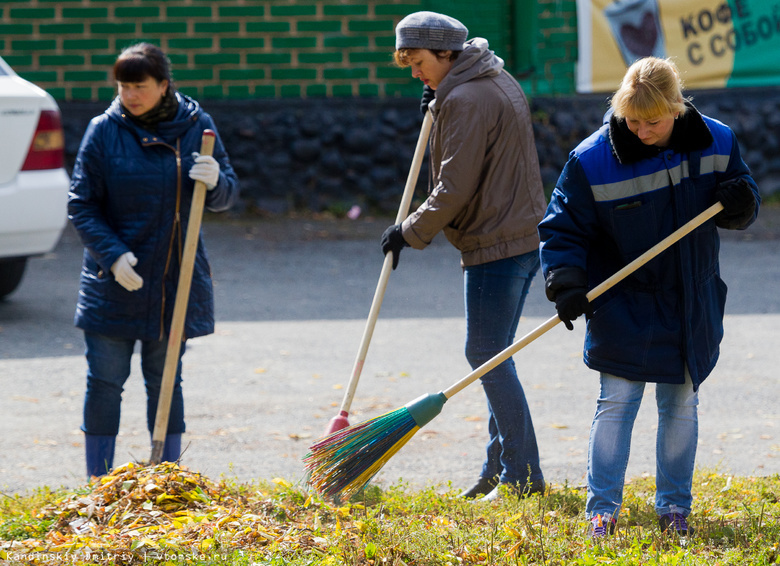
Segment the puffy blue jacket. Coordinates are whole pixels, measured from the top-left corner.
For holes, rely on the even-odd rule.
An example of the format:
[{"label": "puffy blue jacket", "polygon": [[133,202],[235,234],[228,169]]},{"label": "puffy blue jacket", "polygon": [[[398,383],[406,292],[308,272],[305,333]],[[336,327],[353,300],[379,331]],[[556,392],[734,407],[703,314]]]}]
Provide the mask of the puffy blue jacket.
[{"label": "puffy blue jacket", "polygon": [[[103,114],[92,119],[83,137],[73,171],[67,211],[85,246],[75,324],[85,330],[119,338],[159,341],[169,333],[178,280],[181,255],[187,228],[194,183],[187,175],[193,164],[192,152],[200,151],[202,132],[207,129],[217,130],[211,118],[193,99],[176,92],[180,107],[173,121],[159,123],[157,133],[144,130],[124,115],[117,98]],[[212,333],[214,328],[213,291],[207,254],[201,238],[198,243],[184,332],[186,339]],[[238,194],[238,181],[218,134],[213,154],[220,165],[219,183],[213,190],[207,191],[206,207],[215,212],[231,207]],[[130,293],[116,282],[110,269],[119,256],[131,250],[139,261],[134,268],[144,281],[142,289]]]},{"label": "puffy blue jacket", "polygon": [[686,364],[696,389],[712,371],[718,359],[727,287],[720,278],[718,223],[731,228],[745,228],[755,220],[760,202],[758,189],[741,157],[735,136],[726,125],[704,116],[689,104],[689,110],[675,124],[670,147],[664,150],[643,144],[615,117],[573,150],[554,190],[545,218],[539,225],[542,268],[548,284],[562,268],[573,268],[585,274],[589,288],[597,285],[714,203],[717,184],[742,177],[749,183],[756,200],[755,210],[737,221],[724,223],[723,216],[709,221],[592,302],[594,311],[588,318],[584,352],[585,363],[590,368],[632,380],[667,383],[683,383]]}]

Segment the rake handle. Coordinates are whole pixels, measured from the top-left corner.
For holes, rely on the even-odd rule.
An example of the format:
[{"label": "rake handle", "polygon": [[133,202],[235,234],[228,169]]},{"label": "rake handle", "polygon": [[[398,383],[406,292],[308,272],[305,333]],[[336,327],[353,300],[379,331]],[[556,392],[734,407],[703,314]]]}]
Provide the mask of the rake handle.
[{"label": "rake handle", "polygon": [[[168,340],[165,361],[152,438],[151,464],[159,464],[161,460],[167,432],[171,402],[182,341],[194,265],[207,189],[206,185],[201,181],[195,181],[193,194],[182,256],[174,308]],[[202,135],[200,155],[212,155],[216,136],[214,130],[206,129]]]},{"label": "rake handle", "polygon": [[[390,274],[392,270],[392,252],[388,252],[385,257],[380,275],[362,337],[359,349],[353,365],[350,381],[340,408],[341,414],[346,417],[349,411],[364,364],[369,346],[380,310]],[[425,149],[432,125],[432,116],[429,110],[425,115],[421,128],[410,169],[395,222],[395,224],[399,224],[407,217],[424,156]]]},{"label": "rake handle", "polygon": [[[723,204],[717,202],[675,231],[587,293],[588,300],[592,301],[675,243],[723,210]],[[459,392],[558,324],[562,319],[555,315],[474,370],[465,377],[442,392],[447,399]]]}]

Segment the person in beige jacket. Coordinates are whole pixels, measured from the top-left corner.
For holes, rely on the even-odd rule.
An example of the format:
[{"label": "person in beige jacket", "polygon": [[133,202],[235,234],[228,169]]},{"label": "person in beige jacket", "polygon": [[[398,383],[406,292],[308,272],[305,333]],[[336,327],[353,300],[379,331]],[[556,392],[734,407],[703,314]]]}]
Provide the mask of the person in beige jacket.
[{"label": "person in beige jacket", "polygon": [[[478,37],[467,41],[468,29],[455,18],[432,12],[416,12],[402,19],[397,26],[395,60],[400,67],[411,67],[412,75],[425,84],[421,111],[431,111],[434,119],[430,149],[432,187],[427,200],[402,223],[389,226],[381,238],[382,253],[392,253],[395,269],[404,246],[423,250],[440,230],[460,252],[463,270],[467,328],[466,355],[471,368],[477,368],[512,343],[526,297],[539,266],[537,226],[546,208],[528,102],[518,82],[503,69],[504,62],[489,49],[487,40]],[[534,428],[526,398],[511,357],[481,378],[489,410],[489,439],[486,458],[477,482],[461,496],[491,500],[510,492],[522,496],[545,491]]]}]

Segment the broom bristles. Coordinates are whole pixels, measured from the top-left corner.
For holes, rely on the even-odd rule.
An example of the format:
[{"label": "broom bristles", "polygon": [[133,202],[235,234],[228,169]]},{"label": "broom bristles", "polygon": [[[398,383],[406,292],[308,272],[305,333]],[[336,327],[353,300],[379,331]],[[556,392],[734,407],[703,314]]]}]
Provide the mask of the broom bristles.
[{"label": "broom bristles", "polygon": [[384,465],[420,428],[406,406],[335,432],[312,445],[309,452],[304,459],[305,467],[309,474],[309,482],[322,496],[349,498],[363,488],[380,470]]}]

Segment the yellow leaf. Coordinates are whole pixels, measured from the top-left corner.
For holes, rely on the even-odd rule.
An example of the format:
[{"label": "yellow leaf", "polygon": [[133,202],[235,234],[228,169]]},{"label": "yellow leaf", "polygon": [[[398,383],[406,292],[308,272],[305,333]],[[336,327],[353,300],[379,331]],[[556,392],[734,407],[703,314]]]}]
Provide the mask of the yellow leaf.
[{"label": "yellow leaf", "polygon": [[515,544],[506,552],[505,557],[508,557],[517,554],[522,545],[523,545],[523,541],[519,541]]},{"label": "yellow leaf", "polygon": [[176,496],[164,493],[159,495],[158,495],[155,501],[155,503],[159,505],[164,502],[169,501],[179,502],[179,498]]},{"label": "yellow leaf", "polygon": [[504,525],[503,527],[506,533],[511,535],[517,538],[523,538],[523,534],[515,528],[508,525]]},{"label": "yellow leaf", "polygon": [[217,521],[215,526],[220,527],[223,525],[233,517],[229,514],[228,514]]},{"label": "yellow leaf", "polygon": [[362,521],[358,520],[354,522],[354,525],[362,532],[366,532],[367,528],[366,524]]},{"label": "yellow leaf", "polygon": [[132,470],[137,466],[132,462],[128,462],[121,466],[117,467],[112,470],[112,475],[116,476],[128,471]]}]

